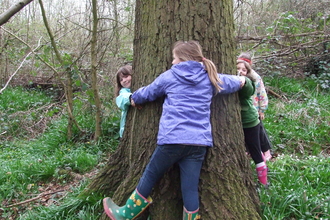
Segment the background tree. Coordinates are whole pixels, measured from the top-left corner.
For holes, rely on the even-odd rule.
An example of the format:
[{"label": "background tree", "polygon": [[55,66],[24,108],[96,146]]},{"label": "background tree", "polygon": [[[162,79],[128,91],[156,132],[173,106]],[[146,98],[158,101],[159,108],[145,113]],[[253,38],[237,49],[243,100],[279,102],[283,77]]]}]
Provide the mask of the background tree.
[{"label": "background tree", "polygon": [[97,83],[97,50],[96,52],[97,46],[97,41],[98,23],[97,4],[97,0],[93,0],[92,3],[93,26],[92,30],[91,49],[91,65],[92,83],[92,87],[95,105],[95,129],[94,140],[98,140],[98,139],[101,135],[101,105]]},{"label": "background tree", "polygon": [[[151,82],[162,72],[170,68],[172,59],[171,48],[174,41],[194,39],[199,41],[203,47],[205,56],[215,62],[221,72],[235,74],[235,53],[233,13],[232,0],[222,1],[199,1],[193,2],[189,0],[181,1],[136,1],[136,12],[133,66],[134,70],[133,83],[133,91],[138,88]],[[214,139],[214,148],[210,149],[202,171],[200,187],[201,197],[201,213],[204,219],[259,219],[257,194],[252,179],[251,168],[244,151],[243,136],[240,120],[239,107],[236,94],[221,97],[215,96],[212,108],[212,120]],[[131,109],[128,115],[125,133],[116,153],[112,155],[107,164],[89,187],[89,192],[98,190],[108,195],[112,195],[116,202],[122,204],[134,189],[155,147],[159,121],[162,105],[162,99],[155,102],[146,104],[142,110]],[[183,208],[180,189],[178,168],[174,166],[156,186],[152,194],[154,202],[150,209],[152,219],[178,219],[182,214]],[[140,219],[146,219],[145,215]]]},{"label": "background tree", "polygon": [[[71,139],[73,134],[73,125],[75,124],[80,128],[78,124],[73,115],[73,80],[72,69],[71,65],[68,64],[66,60],[64,60],[58,49],[52,30],[50,28],[45,11],[42,0],[39,0],[39,2],[42,14],[43,20],[49,36],[52,47],[56,56],[57,61],[60,63],[61,68],[66,74],[65,83],[63,83],[64,87],[63,86],[65,95],[67,103],[67,108],[69,117],[68,120],[67,133],[68,139]],[[62,76],[58,76],[59,78]]]}]

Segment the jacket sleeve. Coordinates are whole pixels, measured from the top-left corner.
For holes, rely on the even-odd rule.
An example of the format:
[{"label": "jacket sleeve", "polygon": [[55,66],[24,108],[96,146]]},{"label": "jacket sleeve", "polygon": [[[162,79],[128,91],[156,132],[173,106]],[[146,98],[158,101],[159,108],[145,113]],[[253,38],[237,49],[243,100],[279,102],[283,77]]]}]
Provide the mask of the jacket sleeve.
[{"label": "jacket sleeve", "polygon": [[147,86],[140,88],[132,94],[132,99],[134,100],[135,104],[142,104],[144,103],[153,101],[160,97],[164,96],[165,94],[164,83],[165,79],[164,74],[162,74],[156,78],[152,83]]},{"label": "jacket sleeve", "polygon": [[246,82],[245,83],[241,90],[239,90],[239,94],[241,98],[242,97],[247,98],[252,97],[253,93],[254,95],[255,89],[255,85],[249,78],[245,77]]},{"label": "jacket sleeve", "polygon": [[129,98],[132,93],[128,92],[126,92],[120,91],[119,97],[118,95],[116,98],[116,104],[121,110],[125,110],[130,106],[130,102]]},{"label": "jacket sleeve", "polygon": [[238,76],[232,75],[222,74],[218,74],[218,75],[220,79],[223,83],[220,85],[222,89],[219,93],[220,94],[227,94],[237,92],[240,88],[241,82]]}]

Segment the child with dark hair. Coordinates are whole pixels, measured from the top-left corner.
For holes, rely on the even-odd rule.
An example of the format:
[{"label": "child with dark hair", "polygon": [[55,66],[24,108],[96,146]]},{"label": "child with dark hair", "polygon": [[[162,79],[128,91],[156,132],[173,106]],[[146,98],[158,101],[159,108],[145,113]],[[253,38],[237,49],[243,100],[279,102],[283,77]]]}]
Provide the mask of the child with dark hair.
[{"label": "child with dark hair", "polygon": [[117,83],[115,95],[116,95],[116,104],[121,110],[120,129],[119,133],[120,137],[122,137],[124,131],[128,109],[130,105],[130,100],[129,98],[132,94],[130,89],[131,85],[132,73],[132,66],[128,65],[127,65],[120,67],[116,74],[116,81]]}]

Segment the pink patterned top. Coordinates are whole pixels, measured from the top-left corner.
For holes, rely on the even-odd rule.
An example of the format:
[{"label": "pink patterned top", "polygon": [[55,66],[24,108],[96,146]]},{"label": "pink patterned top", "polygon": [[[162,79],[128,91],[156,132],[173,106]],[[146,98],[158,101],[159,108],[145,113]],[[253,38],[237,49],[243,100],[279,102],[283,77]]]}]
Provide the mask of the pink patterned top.
[{"label": "pink patterned top", "polygon": [[268,107],[268,98],[264,84],[259,74],[258,74],[253,70],[252,70],[251,74],[254,75],[257,80],[255,82],[255,87],[256,87],[254,95],[252,96],[253,98],[253,105],[255,106],[257,110],[264,113],[265,111]]}]

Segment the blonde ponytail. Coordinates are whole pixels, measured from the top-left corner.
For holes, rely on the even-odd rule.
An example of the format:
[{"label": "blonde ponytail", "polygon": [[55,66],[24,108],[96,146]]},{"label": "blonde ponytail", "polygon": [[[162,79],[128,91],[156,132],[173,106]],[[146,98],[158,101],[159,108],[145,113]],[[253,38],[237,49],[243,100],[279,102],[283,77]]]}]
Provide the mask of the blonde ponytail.
[{"label": "blonde ponytail", "polygon": [[215,65],[211,60],[204,58],[202,59],[203,63],[208,74],[210,80],[213,85],[216,89],[217,92],[219,92],[223,89],[222,88],[220,85],[223,83],[222,82],[219,77],[217,71],[217,69]]}]

